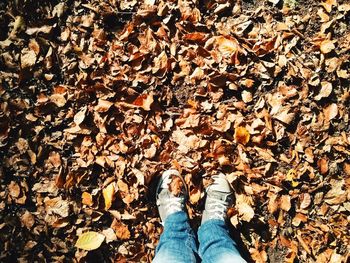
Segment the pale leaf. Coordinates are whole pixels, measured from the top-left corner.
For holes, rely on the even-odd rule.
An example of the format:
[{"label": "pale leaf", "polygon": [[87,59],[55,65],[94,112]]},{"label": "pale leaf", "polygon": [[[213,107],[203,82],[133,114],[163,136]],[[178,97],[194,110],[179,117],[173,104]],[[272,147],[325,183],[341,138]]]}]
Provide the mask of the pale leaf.
[{"label": "pale leaf", "polygon": [[315,98],[315,100],[321,100],[323,98],[327,98],[332,92],[332,84],[329,82],[321,82],[321,86],[322,86],[320,91],[318,95]]},{"label": "pale leaf", "polygon": [[333,119],[338,115],[338,108],[336,104],[334,103],[331,104],[324,109],[324,113],[326,122],[328,122]]},{"label": "pale leaf", "polygon": [[335,45],[334,45],[333,41],[329,40],[325,40],[321,42],[320,47],[321,52],[324,54],[330,53],[331,51],[335,49]]},{"label": "pale leaf", "polygon": [[216,42],[218,45],[218,50],[225,56],[230,56],[237,51],[238,51],[239,47],[237,41],[234,39],[230,39],[222,36],[218,36],[220,37],[217,37]]},{"label": "pale leaf", "polygon": [[80,125],[84,120],[86,115],[86,112],[87,108],[85,107],[83,107],[79,112],[75,114],[74,118],[74,122],[76,125]]},{"label": "pale leaf", "polygon": [[111,207],[115,192],[115,190],[114,183],[112,183],[107,186],[107,187],[102,190],[105,204],[105,209],[107,210]]},{"label": "pale leaf", "polygon": [[90,251],[91,250],[93,250],[99,248],[105,239],[105,236],[102,234],[92,231],[84,233],[81,235],[80,235],[75,245],[78,248]]}]

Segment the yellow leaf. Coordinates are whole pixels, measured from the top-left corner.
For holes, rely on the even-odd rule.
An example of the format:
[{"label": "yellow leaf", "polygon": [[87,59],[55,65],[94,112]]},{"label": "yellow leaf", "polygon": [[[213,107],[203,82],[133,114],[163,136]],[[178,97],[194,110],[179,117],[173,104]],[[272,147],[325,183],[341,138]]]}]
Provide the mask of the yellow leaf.
[{"label": "yellow leaf", "polygon": [[295,170],[294,169],[290,169],[287,174],[286,179],[288,181],[292,181],[297,175]]},{"label": "yellow leaf", "polygon": [[248,131],[245,127],[237,127],[235,130],[234,138],[237,143],[240,143],[244,145],[248,143],[250,139],[250,135]]},{"label": "yellow leaf", "polygon": [[111,207],[114,196],[115,190],[114,183],[110,183],[105,189],[102,190],[105,203],[105,209],[107,210]]},{"label": "yellow leaf", "polygon": [[90,251],[91,250],[98,249],[103,242],[105,238],[105,236],[99,233],[92,231],[89,232],[83,233],[84,234],[80,235],[75,245],[78,248]]},{"label": "yellow leaf", "polygon": [[287,174],[286,179],[286,180],[291,182],[292,187],[295,187],[299,185],[299,182],[295,181],[294,182],[294,178],[298,177],[297,176],[297,172],[293,169],[290,169]]}]

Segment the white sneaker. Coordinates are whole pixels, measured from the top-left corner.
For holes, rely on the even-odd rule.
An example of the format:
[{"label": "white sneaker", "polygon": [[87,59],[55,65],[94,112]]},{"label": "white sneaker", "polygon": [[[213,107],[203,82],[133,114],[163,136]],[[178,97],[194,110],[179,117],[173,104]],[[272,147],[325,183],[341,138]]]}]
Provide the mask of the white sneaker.
[{"label": "white sneaker", "polygon": [[227,217],[227,209],[232,205],[233,201],[233,190],[231,187],[224,174],[220,173],[220,174],[212,176],[212,179],[215,181],[207,187],[206,191],[207,195],[201,223],[203,224],[206,221],[212,219],[217,219],[225,221]]},{"label": "white sneaker", "polygon": [[[183,178],[177,170],[166,170],[162,175],[159,181],[156,192],[156,203],[158,207],[159,214],[162,221],[164,223],[166,218],[170,215],[176,212],[181,211],[186,211],[185,205],[187,194],[187,190],[185,182]],[[180,190],[175,196],[170,190],[170,184],[175,177],[179,177],[181,181]]]}]

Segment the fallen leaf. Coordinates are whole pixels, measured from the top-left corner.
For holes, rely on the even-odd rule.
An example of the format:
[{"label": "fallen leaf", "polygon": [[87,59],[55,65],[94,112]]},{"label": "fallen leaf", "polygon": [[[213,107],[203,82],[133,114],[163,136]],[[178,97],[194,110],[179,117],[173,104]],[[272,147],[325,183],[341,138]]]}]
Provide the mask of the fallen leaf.
[{"label": "fallen leaf", "polygon": [[333,119],[338,115],[338,109],[337,104],[333,103],[329,105],[325,108],[324,107],[323,113],[324,111],[325,119],[326,123],[330,122]]},{"label": "fallen leaf", "polygon": [[90,232],[86,232],[79,236],[79,237],[75,245],[75,247],[89,251],[94,250],[100,247],[104,240],[105,240],[105,236],[104,235],[93,231],[88,231]]},{"label": "fallen leaf", "polygon": [[201,192],[199,188],[195,187],[197,188],[193,188],[190,192],[190,202],[193,204],[197,204],[201,196]]},{"label": "fallen leaf", "polygon": [[108,228],[104,230],[103,229],[102,233],[106,238],[106,243],[109,243],[117,240],[117,237],[113,229],[112,228]]},{"label": "fallen leaf", "polygon": [[33,215],[29,211],[25,211],[25,213],[20,217],[22,218],[20,218],[23,225],[28,229],[30,229],[35,223],[35,219]]},{"label": "fallen leaf", "polygon": [[329,82],[321,82],[321,89],[318,95],[316,97],[315,95],[315,100],[321,100],[323,98],[327,98],[331,94],[333,89],[332,88],[332,84]]},{"label": "fallen leaf", "polygon": [[138,97],[132,104],[140,107],[147,111],[149,111],[151,110],[151,106],[153,103],[154,102],[153,93],[149,93],[151,94],[143,94]]},{"label": "fallen leaf", "polygon": [[84,120],[86,116],[87,107],[83,107],[82,109],[77,112],[74,116],[74,120],[73,118],[75,124],[78,125],[80,125]]},{"label": "fallen leaf", "polygon": [[321,174],[324,175],[328,172],[328,159],[326,158],[323,158],[319,159],[317,163]]},{"label": "fallen leaf", "polygon": [[291,197],[288,195],[282,195],[280,201],[280,205],[281,209],[287,212],[290,210],[291,206]]},{"label": "fallen leaf", "polygon": [[105,204],[105,210],[108,210],[111,206],[114,199],[115,189],[115,185],[114,183],[110,183],[107,187],[102,190]]},{"label": "fallen leaf", "polygon": [[250,138],[250,135],[248,131],[245,127],[241,127],[241,126],[235,129],[234,137],[236,142],[245,145],[249,142]]},{"label": "fallen leaf", "polygon": [[87,192],[83,192],[82,195],[82,203],[85,205],[91,206],[93,205],[93,201],[92,196],[91,194]]},{"label": "fallen leaf", "polygon": [[37,56],[34,50],[32,50],[24,49],[22,54],[21,57],[21,67],[24,68],[28,68],[34,66],[37,58]]},{"label": "fallen leaf", "polygon": [[184,35],[183,38],[184,40],[188,40],[196,42],[201,42],[206,40],[207,36],[207,34],[205,33],[200,32],[196,32],[194,33],[189,33]]},{"label": "fallen leaf", "polygon": [[221,36],[220,36],[216,38],[216,42],[218,46],[218,49],[224,56],[229,57],[239,50],[239,45],[236,39],[232,38],[228,38]]},{"label": "fallen leaf", "polygon": [[9,193],[10,194],[12,198],[18,198],[20,194],[20,187],[16,182],[12,181],[11,181],[8,187]]},{"label": "fallen leaf", "polygon": [[300,201],[301,199],[300,208],[303,209],[304,209],[310,206],[311,202],[311,198],[310,194],[306,193],[304,193],[300,195]]},{"label": "fallen leaf", "polygon": [[275,5],[276,5],[281,1],[279,0],[267,0],[270,2],[274,4]]},{"label": "fallen leaf", "polygon": [[325,40],[320,43],[320,49],[323,54],[327,54],[334,50],[335,49],[335,45],[334,45],[333,41],[329,40]]},{"label": "fallen leaf", "polygon": [[126,240],[130,238],[131,234],[127,226],[123,223],[115,219],[114,219],[112,223],[111,227],[115,232],[116,235],[118,239],[122,240]]},{"label": "fallen leaf", "polygon": [[184,187],[183,182],[180,177],[174,175],[169,185],[169,189],[171,193],[175,196],[179,196],[183,188]]}]

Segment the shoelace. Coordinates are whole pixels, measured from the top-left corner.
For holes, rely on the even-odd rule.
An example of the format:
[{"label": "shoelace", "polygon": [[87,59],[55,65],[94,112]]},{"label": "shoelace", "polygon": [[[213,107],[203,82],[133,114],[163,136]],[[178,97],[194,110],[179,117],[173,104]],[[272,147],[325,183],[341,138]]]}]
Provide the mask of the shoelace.
[{"label": "shoelace", "polygon": [[224,220],[226,216],[226,212],[228,204],[226,201],[218,200],[217,200],[210,202],[208,205],[208,210],[212,211],[211,212],[209,218],[210,219],[222,219]]},{"label": "shoelace", "polygon": [[179,197],[171,197],[170,199],[169,197],[167,204],[165,205],[165,209],[167,210],[169,214],[175,212],[180,211],[182,210],[183,202],[183,198]]}]

